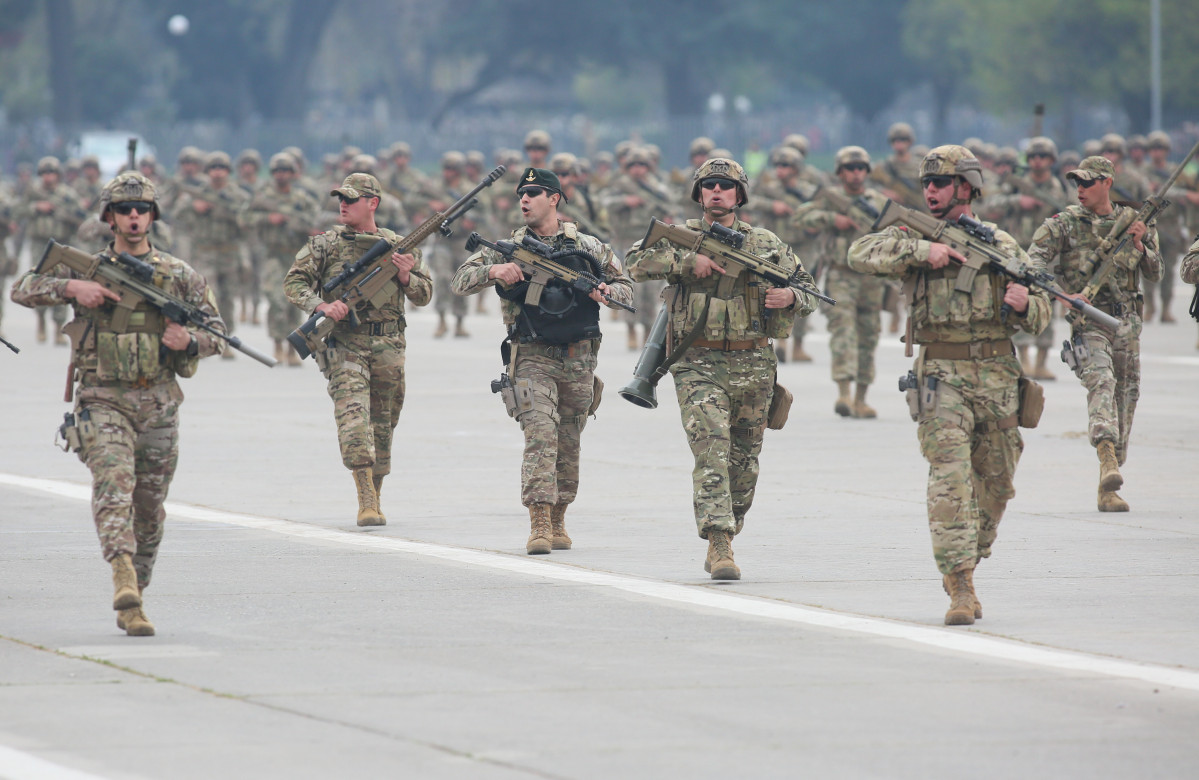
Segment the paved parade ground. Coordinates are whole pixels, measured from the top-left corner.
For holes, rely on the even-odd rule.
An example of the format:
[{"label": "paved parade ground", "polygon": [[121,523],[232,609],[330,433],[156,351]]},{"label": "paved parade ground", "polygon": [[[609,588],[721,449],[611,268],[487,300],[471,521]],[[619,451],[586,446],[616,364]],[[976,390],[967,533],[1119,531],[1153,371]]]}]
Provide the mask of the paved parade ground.
[{"label": "paved parade ground", "polygon": [[[975,580],[986,617],[970,628],[941,625],[948,602],[932,559],[924,503],[926,468],[896,379],[910,367],[896,336],[883,334],[872,421],[836,417],[823,315],[807,345],[816,362],[780,366],[780,379],[797,398],[785,431],[767,432],[756,502],[735,545],[740,582],[710,581],[691,512],[691,463],[669,378],[653,411],[624,402],[615,391],[629,380],[636,355],[625,348],[624,324],[603,320],[609,338],[598,358],[606,398],[584,433],[581,494],[566,518],[575,549],[527,557],[528,515],[519,502],[520,432],[487,384],[500,373],[498,305],[467,320],[472,338],[434,340],[431,310],[410,317],[407,399],[383,496],[386,528],[358,529],[354,485],[338,454],[331,405],[315,366],[266,368],[247,358],[206,360],[183,388],[180,464],[168,504],[167,533],[145,604],[158,636],[134,639],[115,628],[111,582],[90,517],[88,471],[50,443],[62,416],[68,350],[34,342],[33,313],[7,305],[3,331],[23,352],[0,354],[0,778],[719,778],[868,777],[1182,778],[1199,776],[1199,356],[1184,286],[1173,303],[1180,324],[1145,326],[1142,390],[1122,492],[1133,512],[1103,515],[1095,509],[1098,459],[1086,440],[1085,393],[1054,355],[1042,425],[1030,432],[993,557],[980,565]],[[236,334],[269,354],[264,328],[241,325]]]}]

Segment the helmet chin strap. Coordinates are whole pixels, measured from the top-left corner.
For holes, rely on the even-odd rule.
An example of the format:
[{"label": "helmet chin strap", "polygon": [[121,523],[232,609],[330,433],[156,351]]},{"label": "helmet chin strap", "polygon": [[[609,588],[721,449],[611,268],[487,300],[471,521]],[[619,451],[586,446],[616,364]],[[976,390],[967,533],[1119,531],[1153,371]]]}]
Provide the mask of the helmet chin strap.
[{"label": "helmet chin strap", "polygon": [[704,207],[704,213],[711,216],[713,222],[733,213],[733,209],[725,207]]},{"label": "helmet chin strap", "polygon": [[936,218],[944,220],[949,212],[955,207],[959,205],[969,205],[970,199],[964,200],[960,199],[957,195],[958,188],[964,180],[959,177],[954,176],[954,194],[949,203],[943,208],[931,212]]}]

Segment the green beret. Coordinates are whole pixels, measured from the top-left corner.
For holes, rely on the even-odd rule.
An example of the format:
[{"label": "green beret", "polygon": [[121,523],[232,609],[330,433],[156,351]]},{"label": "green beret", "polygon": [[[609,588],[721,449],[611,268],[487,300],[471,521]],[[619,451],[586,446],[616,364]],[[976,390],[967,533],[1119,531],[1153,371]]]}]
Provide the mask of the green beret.
[{"label": "green beret", "polygon": [[551,170],[541,168],[527,167],[517,181],[517,193],[519,194],[520,189],[527,186],[539,186],[559,194],[564,202],[568,200],[562,190],[559,177]]}]

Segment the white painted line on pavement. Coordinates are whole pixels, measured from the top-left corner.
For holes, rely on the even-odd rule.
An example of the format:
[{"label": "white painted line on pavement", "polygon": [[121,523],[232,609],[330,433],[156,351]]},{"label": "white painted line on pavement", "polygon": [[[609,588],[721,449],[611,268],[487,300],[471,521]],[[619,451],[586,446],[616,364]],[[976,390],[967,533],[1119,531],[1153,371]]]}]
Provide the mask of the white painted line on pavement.
[{"label": "white painted line on pavement", "polygon": [[28,753],[0,745],[0,778],[7,780],[104,780],[101,776],[72,769],[55,764]]},{"label": "white painted line on pavement", "polygon": [[[963,630],[942,629],[727,593],[675,583],[584,569],[497,553],[411,541],[368,533],[335,529],[292,521],[232,513],[194,505],[166,502],[168,516],[282,534],[298,538],[372,550],[401,552],[535,577],[615,589],[659,600],[708,608],[749,616],[898,640],[985,658],[1023,663],[1066,672],[1125,678],[1199,692],[1199,672],[1050,648],[990,637]],[[0,473],[0,484],[35,490],[70,499],[90,501],[90,486]]]}]

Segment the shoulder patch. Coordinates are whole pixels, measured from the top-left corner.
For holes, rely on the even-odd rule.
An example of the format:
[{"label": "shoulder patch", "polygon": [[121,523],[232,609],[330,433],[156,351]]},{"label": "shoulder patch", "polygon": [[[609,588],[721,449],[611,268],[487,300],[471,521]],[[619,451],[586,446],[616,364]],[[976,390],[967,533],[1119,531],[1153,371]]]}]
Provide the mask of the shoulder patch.
[{"label": "shoulder patch", "polygon": [[569,240],[577,240],[579,235],[577,225],[573,222],[563,222],[562,224],[564,236]]},{"label": "shoulder patch", "polygon": [[312,254],[310,242],[306,242],[304,246],[296,253],[295,258],[296,261],[302,261],[311,256]]}]

